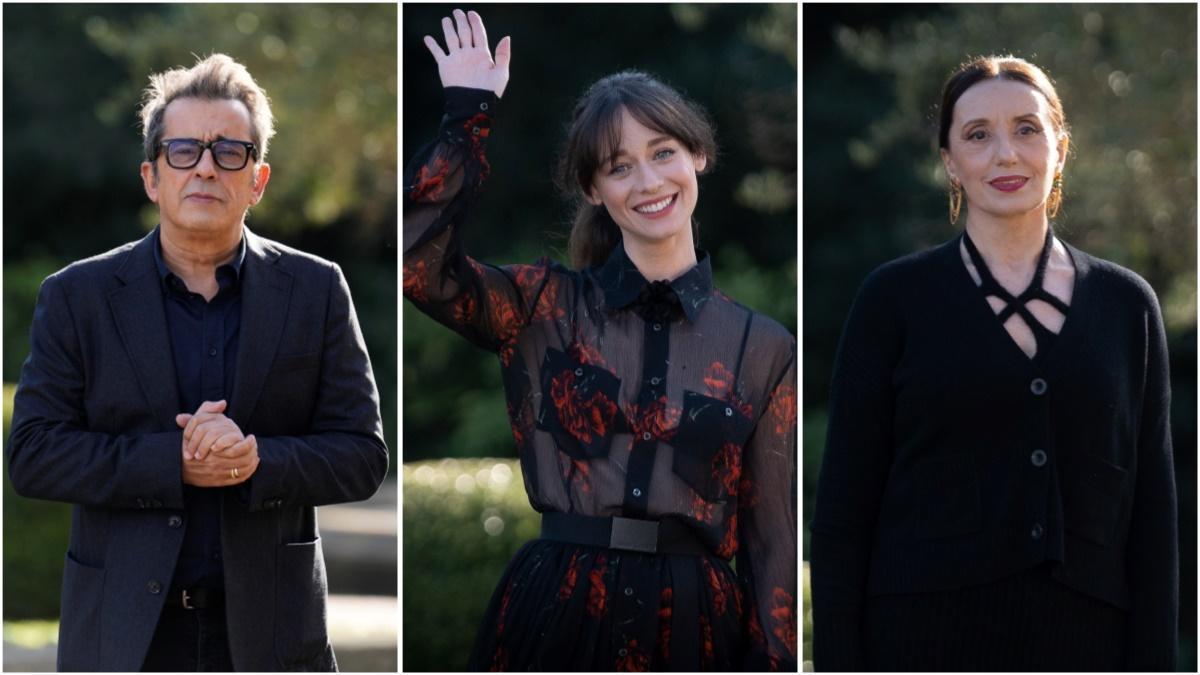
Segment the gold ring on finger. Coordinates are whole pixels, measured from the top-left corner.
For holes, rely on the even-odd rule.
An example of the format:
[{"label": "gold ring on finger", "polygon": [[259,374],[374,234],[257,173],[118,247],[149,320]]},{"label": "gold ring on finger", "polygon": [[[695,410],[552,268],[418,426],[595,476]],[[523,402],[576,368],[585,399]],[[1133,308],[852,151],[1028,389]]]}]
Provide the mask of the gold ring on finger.
[{"label": "gold ring on finger", "polygon": [[239,473],[238,469],[235,467],[230,470],[230,472],[231,478],[235,479],[239,478]]}]

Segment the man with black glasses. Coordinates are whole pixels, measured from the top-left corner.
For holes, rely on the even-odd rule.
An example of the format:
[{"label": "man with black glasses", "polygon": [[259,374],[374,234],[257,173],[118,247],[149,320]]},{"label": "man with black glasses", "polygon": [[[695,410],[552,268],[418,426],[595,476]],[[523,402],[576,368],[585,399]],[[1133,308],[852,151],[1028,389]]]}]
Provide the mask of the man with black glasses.
[{"label": "man with black glasses", "polygon": [[260,237],[245,226],[246,211],[261,200],[271,174],[265,159],[274,124],[266,95],[242,65],[219,53],[193,66],[152,75],[142,110],[145,155],[140,172],[148,198],[159,207],[159,227],[142,239],[55,272],[41,286],[31,333],[31,349],[16,393],[7,456],[11,481],[20,495],[75,503],[64,575],[58,670],[176,671],[227,670],[336,670],[325,624],[326,581],[314,506],[366,499],[379,488],[388,467],[376,386],[347,285],[337,265]]}]

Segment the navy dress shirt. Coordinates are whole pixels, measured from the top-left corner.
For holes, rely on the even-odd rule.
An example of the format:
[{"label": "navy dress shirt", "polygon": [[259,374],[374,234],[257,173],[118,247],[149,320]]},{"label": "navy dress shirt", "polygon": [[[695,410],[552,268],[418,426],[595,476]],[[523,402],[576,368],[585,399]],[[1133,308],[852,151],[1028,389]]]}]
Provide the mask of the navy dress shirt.
[{"label": "navy dress shirt", "polygon": [[[163,292],[163,301],[177,381],[180,412],[194,413],[204,401],[226,400],[229,408],[235,373],[241,309],[240,277],[246,249],[244,236],[233,261],[217,268],[215,275],[220,289],[211,301],[189,290],[183,280],[168,269],[163,259],[159,234],[156,229],[153,249]],[[182,549],[174,574],[171,591],[197,587],[219,589],[224,588],[220,536],[220,492],[228,488],[201,488],[183,485],[185,534]]]}]

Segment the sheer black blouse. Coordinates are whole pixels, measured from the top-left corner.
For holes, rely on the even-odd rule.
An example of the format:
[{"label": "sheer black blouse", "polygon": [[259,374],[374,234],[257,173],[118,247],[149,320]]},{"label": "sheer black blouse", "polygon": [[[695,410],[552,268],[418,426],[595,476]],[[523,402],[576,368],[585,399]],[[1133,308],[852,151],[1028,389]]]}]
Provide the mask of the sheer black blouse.
[{"label": "sheer black blouse", "polygon": [[459,236],[469,210],[490,170],[484,149],[498,101],[491,92],[453,87],[446,89],[447,109],[436,140],[420,150],[405,172],[403,294],[424,313],[499,357],[509,416],[531,505],[536,511],[651,518],[678,516],[688,519],[716,556],[734,558],[742,585],[735,600],[760,663],[794,671],[796,662],[796,358],[794,337],[778,323],[739,304],[713,287],[710,256],[698,250],[698,264],[675,280],[647,282],[618,245],[604,265],[577,272],[544,258],[534,264],[495,266],[478,262],[463,253]]}]

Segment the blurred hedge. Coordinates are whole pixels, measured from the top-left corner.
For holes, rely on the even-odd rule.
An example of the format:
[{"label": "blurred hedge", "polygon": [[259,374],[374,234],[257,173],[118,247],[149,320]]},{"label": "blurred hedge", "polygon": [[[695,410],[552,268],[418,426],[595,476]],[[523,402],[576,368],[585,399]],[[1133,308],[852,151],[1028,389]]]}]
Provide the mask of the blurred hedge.
[{"label": "blurred hedge", "polygon": [[489,459],[447,459],[405,463],[402,470],[403,504],[403,671],[451,671],[464,669],[482,616],[507,562],[525,542],[538,536],[541,517],[528,505],[517,460]]}]

